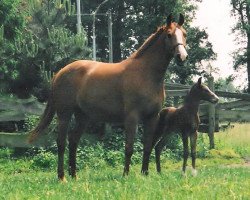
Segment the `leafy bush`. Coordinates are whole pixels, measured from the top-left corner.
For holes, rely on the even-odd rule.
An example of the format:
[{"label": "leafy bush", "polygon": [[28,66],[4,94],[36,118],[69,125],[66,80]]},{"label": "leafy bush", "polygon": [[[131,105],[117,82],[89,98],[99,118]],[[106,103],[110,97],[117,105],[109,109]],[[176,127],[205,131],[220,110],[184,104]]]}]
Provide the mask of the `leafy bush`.
[{"label": "leafy bush", "polygon": [[40,149],[39,153],[35,155],[32,159],[32,163],[31,167],[34,168],[51,169],[55,167],[57,162],[57,158],[56,155],[50,152],[43,149]]},{"label": "leafy bush", "polygon": [[5,147],[1,148],[0,149],[0,158],[5,158],[9,159],[11,156],[13,152],[13,149],[7,148],[3,148]]}]

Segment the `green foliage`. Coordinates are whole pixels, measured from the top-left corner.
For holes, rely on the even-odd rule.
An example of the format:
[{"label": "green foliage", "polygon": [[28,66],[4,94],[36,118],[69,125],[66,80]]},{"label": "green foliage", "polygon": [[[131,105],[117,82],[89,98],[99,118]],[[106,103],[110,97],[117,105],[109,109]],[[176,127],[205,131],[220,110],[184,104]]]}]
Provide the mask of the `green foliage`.
[{"label": "green foliage", "polygon": [[38,169],[54,169],[56,167],[57,163],[57,156],[54,154],[50,152],[43,149],[40,149],[38,153],[32,158],[31,163],[31,168]]},{"label": "green foliage", "polygon": [[40,119],[40,117],[35,115],[28,115],[25,120],[24,122],[23,129],[25,131],[29,131],[33,129],[38,123]]},{"label": "green foliage", "polygon": [[[107,164],[111,166],[118,166],[123,164],[124,160],[125,139],[123,130],[119,128],[109,128],[110,129],[106,129],[105,135],[106,135],[103,141],[96,141],[96,137],[89,139],[85,139],[81,140],[78,150],[77,157],[78,155],[78,166],[84,166],[88,165],[98,167]],[[141,162],[142,154],[142,149],[143,149],[141,141],[141,133],[140,131],[135,140],[134,147],[134,153],[132,159],[132,163],[136,164]]]},{"label": "green foliage", "polygon": [[193,76],[196,75],[208,75],[209,72],[204,68],[202,62],[200,61],[208,61],[216,59],[216,55],[213,51],[212,43],[208,41],[208,35],[205,30],[200,30],[196,27],[188,27],[187,30],[188,35],[187,33],[188,57],[189,55],[188,61],[183,65],[185,66],[179,66],[174,63],[169,67],[171,74],[172,77],[175,77],[172,79],[177,79],[176,82],[180,82],[182,84],[187,84],[191,81]]},{"label": "green foliage", "polygon": [[218,90],[230,92],[236,92],[237,90],[237,89],[233,84],[234,77],[232,76],[230,76],[226,78],[218,78],[220,79],[216,80],[215,85],[216,86],[214,86],[216,90]]},{"label": "green foliage", "polygon": [[0,22],[1,26],[5,29],[2,29],[4,38],[9,40],[13,40],[23,28],[25,23],[24,14],[23,12],[20,12],[21,7],[20,0],[4,0],[0,1]]},{"label": "green foliage", "polygon": [[[59,0],[46,2],[41,0],[37,1],[31,0],[29,4],[24,4],[24,12],[26,12],[26,28],[19,32],[12,41],[5,39],[5,44],[4,48],[0,50],[0,63],[2,75],[0,79],[3,85],[1,89],[6,92],[10,92],[16,94],[21,98],[26,98],[33,94],[43,101],[48,97],[49,83],[53,74],[67,64],[75,60],[83,58],[88,58],[90,52],[87,46],[87,39],[84,31],[80,34],[76,34],[67,28],[69,25],[64,23],[73,23],[72,18],[75,16],[71,15],[74,10],[72,10],[73,6],[66,0],[63,5]],[[18,3],[15,8],[21,5]]]},{"label": "green foliage", "polygon": [[240,44],[240,48],[236,49],[233,53],[234,62],[233,65],[235,69],[244,68],[248,69],[247,70],[248,76],[248,87],[247,91],[250,92],[250,40],[250,1],[248,0],[231,0],[232,9],[232,13],[237,19],[237,23],[233,30],[234,33],[237,33],[236,38],[237,36],[237,43]]}]

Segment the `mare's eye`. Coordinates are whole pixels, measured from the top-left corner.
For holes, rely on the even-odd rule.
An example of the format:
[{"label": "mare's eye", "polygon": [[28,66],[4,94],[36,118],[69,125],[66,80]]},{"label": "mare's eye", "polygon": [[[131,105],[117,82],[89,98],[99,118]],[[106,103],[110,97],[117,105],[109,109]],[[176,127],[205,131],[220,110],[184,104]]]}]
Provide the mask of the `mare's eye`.
[{"label": "mare's eye", "polygon": [[169,32],[167,35],[168,38],[171,38],[171,34]]}]

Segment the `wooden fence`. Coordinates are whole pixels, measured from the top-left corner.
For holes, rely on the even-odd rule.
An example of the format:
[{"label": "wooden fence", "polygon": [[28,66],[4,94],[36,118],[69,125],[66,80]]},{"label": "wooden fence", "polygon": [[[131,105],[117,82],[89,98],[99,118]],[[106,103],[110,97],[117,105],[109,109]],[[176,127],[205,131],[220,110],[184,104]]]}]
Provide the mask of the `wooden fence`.
[{"label": "wooden fence", "polygon": [[[201,121],[199,132],[208,133],[210,140],[210,148],[214,148],[214,132],[218,132],[220,128],[221,122],[236,122],[240,121],[249,122],[250,120],[250,94],[238,93],[227,92],[221,91],[214,91],[219,97],[223,97],[221,101],[216,105],[211,104],[206,102],[201,103],[199,112]],[[0,123],[7,122],[17,122],[23,120],[25,120],[28,115],[36,115],[40,116],[45,108],[45,104],[40,103],[34,98],[23,100],[12,98],[6,98],[0,97]],[[27,142],[27,133],[21,133],[17,132],[13,133],[0,132],[0,146],[17,147],[31,147]],[[185,96],[189,90],[190,86],[178,84],[168,83],[166,85],[166,89],[167,97],[172,97],[177,98]],[[49,139],[49,136],[45,136],[32,145],[33,146],[51,146],[51,139]],[[213,78],[209,78],[209,86],[212,91],[213,89]]]}]

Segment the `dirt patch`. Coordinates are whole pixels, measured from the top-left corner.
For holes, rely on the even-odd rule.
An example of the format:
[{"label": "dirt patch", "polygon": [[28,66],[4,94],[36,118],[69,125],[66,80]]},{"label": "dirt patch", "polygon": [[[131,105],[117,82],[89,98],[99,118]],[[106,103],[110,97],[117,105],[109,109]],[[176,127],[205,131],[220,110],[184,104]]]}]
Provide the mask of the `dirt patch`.
[{"label": "dirt patch", "polygon": [[227,168],[232,168],[245,167],[250,168],[250,157],[246,157],[244,158],[245,162],[244,163],[232,164],[226,165],[222,165],[222,167]]}]

